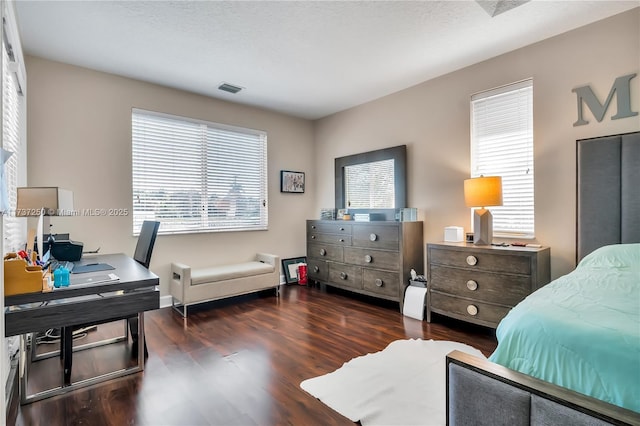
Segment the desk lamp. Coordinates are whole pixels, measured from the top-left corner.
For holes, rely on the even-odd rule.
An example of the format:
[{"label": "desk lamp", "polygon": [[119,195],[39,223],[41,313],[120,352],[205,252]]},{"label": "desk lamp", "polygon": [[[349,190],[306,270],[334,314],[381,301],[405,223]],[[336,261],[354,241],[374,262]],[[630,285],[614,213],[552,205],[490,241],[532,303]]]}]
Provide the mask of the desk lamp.
[{"label": "desk lamp", "polygon": [[[37,231],[38,255],[42,258],[43,254],[43,234],[46,232],[51,235],[50,228],[50,216],[58,216],[73,215],[73,195],[72,191],[63,189],[56,187],[17,187],[17,194],[16,216],[29,217],[39,217]],[[27,242],[28,247],[33,242]]]},{"label": "desk lamp", "polygon": [[474,244],[479,245],[486,245],[491,244],[493,236],[493,220],[491,212],[484,208],[488,206],[501,206],[503,202],[502,191],[502,178],[499,176],[491,176],[487,177],[481,176],[480,177],[468,179],[464,181],[464,190],[465,202],[467,207],[475,208],[473,220],[474,226]]}]

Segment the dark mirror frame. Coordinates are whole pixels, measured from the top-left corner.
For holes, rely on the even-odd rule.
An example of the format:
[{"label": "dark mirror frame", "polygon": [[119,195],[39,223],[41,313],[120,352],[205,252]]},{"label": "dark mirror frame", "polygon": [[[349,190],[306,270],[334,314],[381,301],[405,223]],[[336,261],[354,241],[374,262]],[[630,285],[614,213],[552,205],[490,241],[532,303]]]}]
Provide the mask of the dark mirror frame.
[{"label": "dark mirror frame", "polygon": [[406,144],[394,147],[388,148],[341,157],[335,159],[335,205],[336,209],[346,208],[344,184],[344,168],[348,166],[391,159],[394,159],[395,203],[395,208],[389,209],[348,209],[351,214],[358,213],[368,213],[379,219],[393,221],[397,210],[407,206],[406,195]]}]

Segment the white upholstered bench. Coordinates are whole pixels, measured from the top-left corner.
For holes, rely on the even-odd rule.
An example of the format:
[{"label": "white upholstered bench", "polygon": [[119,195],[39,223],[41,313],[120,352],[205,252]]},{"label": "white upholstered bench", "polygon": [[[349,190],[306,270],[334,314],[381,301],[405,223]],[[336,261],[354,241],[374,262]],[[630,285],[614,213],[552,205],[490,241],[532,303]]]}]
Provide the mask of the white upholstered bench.
[{"label": "white upholstered bench", "polygon": [[180,263],[171,263],[171,275],[170,290],[172,298],[172,307],[185,318],[187,314],[187,307],[194,304],[226,298],[250,293],[271,288],[275,289],[277,296],[280,284],[279,263],[279,256],[265,253],[258,253],[253,261],[194,269],[187,265]]}]

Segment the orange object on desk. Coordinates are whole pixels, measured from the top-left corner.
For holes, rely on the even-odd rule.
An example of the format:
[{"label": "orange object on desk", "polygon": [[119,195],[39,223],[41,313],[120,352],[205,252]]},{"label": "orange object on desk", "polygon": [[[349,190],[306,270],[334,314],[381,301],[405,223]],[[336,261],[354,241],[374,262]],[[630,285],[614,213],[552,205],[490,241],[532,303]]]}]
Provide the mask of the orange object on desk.
[{"label": "orange object on desk", "polygon": [[45,287],[48,287],[48,279],[47,274],[43,271],[41,266],[29,266],[25,260],[21,258],[15,253],[8,253],[4,258],[4,292],[5,296],[28,293],[42,292]]}]

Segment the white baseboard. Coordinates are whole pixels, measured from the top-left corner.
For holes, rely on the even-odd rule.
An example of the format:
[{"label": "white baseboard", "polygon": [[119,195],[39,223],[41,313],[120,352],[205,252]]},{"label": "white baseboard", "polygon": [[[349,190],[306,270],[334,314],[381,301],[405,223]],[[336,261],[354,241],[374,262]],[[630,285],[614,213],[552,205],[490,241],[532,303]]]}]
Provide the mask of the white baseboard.
[{"label": "white baseboard", "polygon": [[172,297],[169,295],[164,296],[160,297],[160,308],[170,307],[172,303],[171,302]]}]

